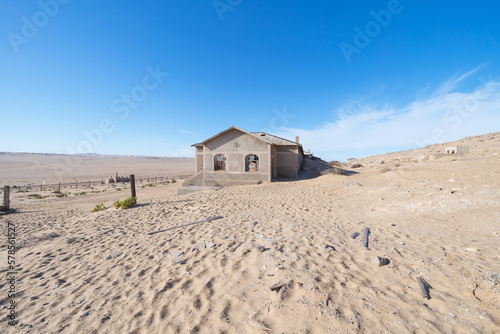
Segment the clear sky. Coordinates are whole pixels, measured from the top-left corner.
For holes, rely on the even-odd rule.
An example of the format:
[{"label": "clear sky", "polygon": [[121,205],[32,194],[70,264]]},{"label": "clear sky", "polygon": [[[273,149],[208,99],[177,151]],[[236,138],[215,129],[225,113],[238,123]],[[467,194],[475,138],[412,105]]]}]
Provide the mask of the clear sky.
[{"label": "clear sky", "polygon": [[194,156],[192,145],[234,125],[249,131],[265,131],[292,139],[298,134],[305,148],[328,160],[338,160],[412,148],[500,130],[500,3],[496,1],[274,1],[227,0],[177,1],[164,0],[138,1],[52,0],[31,1],[2,0],[0,6],[0,151],[17,152],[88,153],[172,156]]}]

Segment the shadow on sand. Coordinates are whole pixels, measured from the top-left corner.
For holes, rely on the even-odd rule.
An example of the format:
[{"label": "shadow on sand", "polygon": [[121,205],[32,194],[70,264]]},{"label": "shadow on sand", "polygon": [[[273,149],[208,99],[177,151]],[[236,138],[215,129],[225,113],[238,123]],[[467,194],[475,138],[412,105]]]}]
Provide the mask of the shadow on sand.
[{"label": "shadow on sand", "polygon": [[[340,167],[331,167],[328,163],[324,161],[319,158],[314,158],[304,157],[303,164],[300,172],[298,178],[287,178],[281,176],[273,179],[274,182],[289,182],[302,180],[313,179],[326,174],[335,174],[335,170]],[[359,172],[343,169],[343,176],[348,176],[360,173]]]}]

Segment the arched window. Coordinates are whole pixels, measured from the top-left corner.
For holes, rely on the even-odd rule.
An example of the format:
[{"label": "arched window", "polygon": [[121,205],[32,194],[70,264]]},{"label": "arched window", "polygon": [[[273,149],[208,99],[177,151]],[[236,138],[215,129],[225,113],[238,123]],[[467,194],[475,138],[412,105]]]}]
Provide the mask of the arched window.
[{"label": "arched window", "polygon": [[226,156],[223,154],[216,154],[214,158],[214,171],[224,171],[226,170],[227,162]]},{"label": "arched window", "polygon": [[250,154],[245,157],[245,171],[248,172],[258,172],[259,170],[259,160],[258,156],[254,154]]}]

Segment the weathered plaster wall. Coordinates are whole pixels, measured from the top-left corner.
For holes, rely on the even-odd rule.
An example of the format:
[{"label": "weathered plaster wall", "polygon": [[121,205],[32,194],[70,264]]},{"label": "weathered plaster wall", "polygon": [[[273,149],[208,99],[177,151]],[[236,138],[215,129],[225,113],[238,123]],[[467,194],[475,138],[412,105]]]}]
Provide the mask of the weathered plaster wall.
[{"label": "weathered plaster wall", "polygon": [[296,178],[300,170],[301,158],[302,158],[297,147],[285,147],[281,146],[277,148],[277,171],[278,175],[290,178]]},{"label": "weathered plaster wall", "polygon": [[[254,137],[236,130],[232,130],[206,143],[205,144],[204,162],[205,180],[233,180],[270,181],[270,163],[269,144],[266,143]],[[250,154],[254,154],[258,156],[259,160],[259,171],[255,172],[245,172],[245,157]],[[218,154],[225,154],[227,163],[227,171],[214,171],[214,157]]]}]

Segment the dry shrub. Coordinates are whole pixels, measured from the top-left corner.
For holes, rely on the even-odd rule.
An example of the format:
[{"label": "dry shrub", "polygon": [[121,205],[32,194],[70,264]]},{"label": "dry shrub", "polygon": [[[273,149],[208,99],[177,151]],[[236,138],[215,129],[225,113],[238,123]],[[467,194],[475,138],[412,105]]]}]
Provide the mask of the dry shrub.
[{"label": "dry shrub", "polygon": [[391,169],[387,167],[384,168],[380,170],[380,174],[386,173],[390,171]]},{"label": "dry shrub", "polygon": [[333,174],[336,175],[344,175],[344,170],[342,168],[336,167],[338,168],[334,168],[323,170],[321,173],[321,175]]},{"label": "dry shrub", "polygon": [[335,161],[331,161],[327,164],[330,166],[339,167],[341,166],[341,163],[338,161],[333,160]]},{"label": "dry shrub", "polygon": [[353,168],[359,168],[363,167],[363,165],[358,163],[356,164],[354,164],[350,167]]},{"label": "dry shrub", "polygon": [[120,201],[118,200],[113,203],[113,206],[117,209],[121,208],[122,209],[127,209],[131,207],[136,204],[137,204],[137,198],[135,197],[130,197],[122,201]]}]

